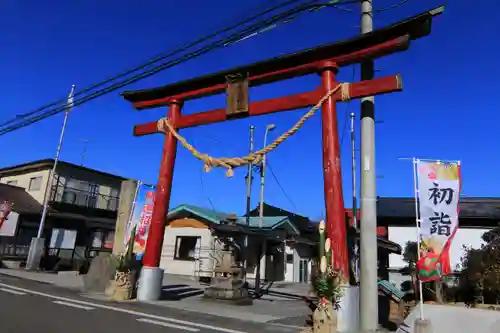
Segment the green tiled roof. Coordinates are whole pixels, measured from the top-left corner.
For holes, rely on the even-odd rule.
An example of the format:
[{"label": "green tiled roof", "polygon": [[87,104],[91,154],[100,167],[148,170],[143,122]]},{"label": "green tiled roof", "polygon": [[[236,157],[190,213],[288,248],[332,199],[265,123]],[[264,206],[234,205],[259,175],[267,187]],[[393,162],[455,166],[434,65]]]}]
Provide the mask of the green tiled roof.
[{"label": "green tiled roof", "polygon": [[206,208],[196,206],[188,204],[182,204],[171,210],[168,215],[174,214],[184,210],[201,217],[214,223],[220,223],[221,220],[224,220],[231,215]]},{"label": "green tiled roof", "polygon": [[396,298],[401,299],[404,297],[405,293],[401,291],[395,286],[390,282],[386,280],[379,280],[378,283],[378,287],[384,292],[388,294],[396,296]]},{"label": "green tiled roof", "polygon": [[[218,224],[222,221],[226,220],[231,214],[215,211],[210,209],[188,204],[183,204],[171,210],[168,215],[170,216],[174,214],[178,213],[182,211],[187,211],[213,223]],[[288,217],[284,216],[267,216],[262,218],[262,227],[271,229],[276,228],[284,224],[284,223],[288,223],[294,231],[298,234],[299,232],[295,226],[291,223]],[[259,217],[250,217],[250,227],[259,227]],[[246,225],[246,217],[237,217],[237,223],[242,225]]]},{"label": "green tiled roof", "polygon": [[[283,223],[290,222],[287,216],[268,216],[262,218],[262,227],[265,228],[275,228],[283,224]],[[259,227],[259,217],[250,217],[250,222],[249,220],[250,227]],[[239,224],[246,225],[246,217],[238,217],[237,223]]]}]

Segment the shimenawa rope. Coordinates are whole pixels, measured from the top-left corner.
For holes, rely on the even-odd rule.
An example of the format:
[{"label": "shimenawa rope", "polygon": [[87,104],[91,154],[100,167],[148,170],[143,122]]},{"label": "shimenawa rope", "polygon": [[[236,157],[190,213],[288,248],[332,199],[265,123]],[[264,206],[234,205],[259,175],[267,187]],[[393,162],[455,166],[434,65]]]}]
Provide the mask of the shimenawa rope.
[{"label": "shimenawa rope", "polygon": [[341,100],[344,101],[350,100],[350,83],[340,83],[320,99],[318,103],[302,116],[294,126],[277,138],[267,146],[248,155],[243,157],[224,157],[216,158],[200,152],[190,144],[178,132],[173,126],[168,117],[164,117],[157,122],[158,131],[165,132],[170,131],[175,138],[181,143],[184,148],[191,152],[193,156],[204,162],[204,171],[208,172],[215,167],[222,167],[227,169],[226,174],[227,177],[232,177],[234,174],[233,170],[234,168],[250,164],[258,164],[262,159],[264,155],[274,150],[289,137],[296,133],[304,124],[306,120],[314,116],[317,111],[326,101],[326,100],[340,89],[341,91]]}]

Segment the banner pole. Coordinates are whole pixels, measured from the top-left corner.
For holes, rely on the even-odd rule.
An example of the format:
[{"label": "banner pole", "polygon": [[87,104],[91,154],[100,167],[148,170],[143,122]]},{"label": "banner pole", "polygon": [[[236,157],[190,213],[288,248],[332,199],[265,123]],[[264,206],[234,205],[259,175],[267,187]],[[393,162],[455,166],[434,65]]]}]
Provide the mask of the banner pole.
[{"label": "banner pole", "polygon": [[139,191],[142,184],[142,182],[140,179],[137,183],[136,190],[134,196],[133,202],[129,214],[126,227],[126,232],[125,236],[127,240],[127,242],[125,242],[125,248],[127,248],[132,237],[130,235],[132,230],[131,225],[134,211]]},{"label": "banner pole", "polygon": [[[417,255],[417,263],[420,259],[420,226],[419,201],[419,197],[418,174],[418,169],[419,159],[413,158],[413,167],[414,189],[415,208],[416,230]],[[418,281],[419,286],[420,308],[420,314],[421,320],[424,320],[424,307],[423,288],[423,284],[419,276],[418,272],[416,272],[416,277]]]}]

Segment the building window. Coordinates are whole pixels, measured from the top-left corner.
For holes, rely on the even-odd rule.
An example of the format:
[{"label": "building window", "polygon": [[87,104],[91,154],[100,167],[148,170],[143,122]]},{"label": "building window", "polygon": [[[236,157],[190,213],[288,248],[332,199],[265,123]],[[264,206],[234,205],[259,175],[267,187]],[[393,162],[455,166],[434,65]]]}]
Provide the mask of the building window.
[{"label": "building window", "polygon": [[29,186],[28,191],[37,191],[41,189],[42,181],[42,177],[40,176],[38,177],[36,177],[30,178]]},{"label": "building window", "polygon": [[104,236],[102,231],[98,230],[93,232],[91,237],[92,241],[91,246],[93,248],[102,248],[103,242],[103,238]]},{"label": "building window", "polygon": [[114,236],[115,232],[114,231],[106,230],[94,230],[91,234],[92,243],[91,244],[91,248],[98,248],[111,249],[113,248]]},{"label": "building window", "polygon": [[8,180],[6,184],[8,185],[17,186],[18,182],[17,180],[10,180],[9,182]]},{"label": "building window", "polygon": [[99,195],[100,187],[98,184],[94,184],[74,179],[68,179],[65,185],[62,196],[62,202],[91,208],[102,208],[99,204]]},{"label": "building window", "polygon": [[294,260],[294,255],[292,254],[286,254],[286,263],[289,264],[293,264]]},{"label": "building window", "polygon": [[90,194],[85,195],[86,199],[86,206],[92,208],[98,208],[97,205],[98,201],[99,189],[99,185],[95,184],[88,183],[88,193]]},{"label": "building window", "polygon": [[77,195],[74,191],[66,189],[64,189],[62,200],[63,203],[75,204],[76,202]]},{"label": "building window", "polygon": [[118,209],[119,197],[119,190],[115,188],[111,188],[110,195],[107,204],[107,209],[112,211],[116,211]]},{"label": "building window", "polygon": [[178,260],[195,261],[195,256],[196,246],[201,237],[193,236],[177,236],[176,239],[175,246],[174,259]]}]

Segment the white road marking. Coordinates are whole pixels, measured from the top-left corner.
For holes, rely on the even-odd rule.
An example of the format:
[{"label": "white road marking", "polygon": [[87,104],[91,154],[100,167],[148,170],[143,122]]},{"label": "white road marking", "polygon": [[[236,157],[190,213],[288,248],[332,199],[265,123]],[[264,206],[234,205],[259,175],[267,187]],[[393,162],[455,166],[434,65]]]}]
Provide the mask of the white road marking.
[{"label": "white road marking", "polygon": [[201,331],[197,328],[190,327],[173,324],[161,321],[154,320],[145,318],[139,318],[141,319],[137,319],[137,321],[147,323],[164,326],[165,327],[180,329],[189,331],[193,332],[197,332]]},{"label": "white road marking", "polygon": [[8,284],[0,283],[0,287],[3,287],[15,290],[20,292],[24,292],[29,294],[41,296],[61,301],[69,302],[92,307],[96,308],[105,309],[118,312],[125,313],[136,316],[141,317],[157,320],[170,322],[182,325],[187,325],[204,329],[216,330],[217,331],[229,333],[247,333],[242,331],[209,325],[193,322],[180,320],[168,317],[164,317],[132,310],[123,308],[119,308],[92,302],[77,300],[45,293],[33,290],[18,287],[9,285]]},{"label": "white road marking", "polygon": [[63,301],[53,301],[53,303],[67,306],[81,309],[88,310],[92,310],[95,308],[88,306],[80,305],[67,302]]},{"label": "white road marking", "polygon": [[1,291],[9,293],[16,295],[25,295],[28,293],[24,292],[13,290],[6,288],[0,288],[0,292]]}]

